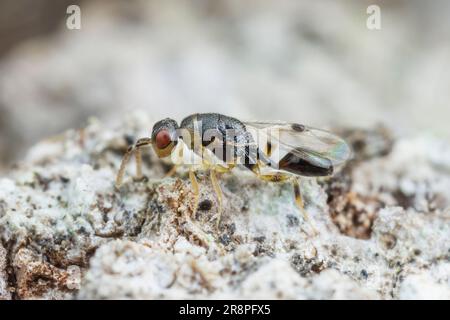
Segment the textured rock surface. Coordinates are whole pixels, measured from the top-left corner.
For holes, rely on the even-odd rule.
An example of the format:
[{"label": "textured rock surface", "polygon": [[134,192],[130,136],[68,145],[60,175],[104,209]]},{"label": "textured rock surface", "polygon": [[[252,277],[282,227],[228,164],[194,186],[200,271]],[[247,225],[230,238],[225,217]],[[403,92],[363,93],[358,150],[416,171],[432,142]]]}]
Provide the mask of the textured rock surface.
[{"label": "textured rock surface", "polygon": [[[31,9],[17,10],[16,15],[1,9],[0,17],[11,18],[16,25],[21,14],[31,18],[42,13],[46,18],[36,23],[41,27],[48,24],[47,16],[60,11],[61,29],[51,37],[40,37],[19,46],[0,62],[0,162],[21,159],[24,151],[44,137],[75,127],[84,126],[86,117],[94,115],[105,121],[118,118],[137,107],[144,108],[154,121],[167,116],[183,117],[194,112],[220,112],[247,119],[293,119],[317,126],[330,123],[334,125],[369,127],[380,122],[407,132],[427,131],[450,137],[448,126],[450,93],[448,89],[450,62],[450,2],[446,0],[422,1],[373,1],[381,6],[383,27],[375,32],[366,28],[367,6],[373,2],[340,0],[311,1],[305,0],[264,1],[256,0],[230,0],[198,1],[186,0],[82,1],[82,30],[66,30],[62,0],[42,11],[44,0]],[[21,36],[8,28],[0,35]]]},{"label": "textured rock surface", "polygon": [[449,298],[450,282],[450,214],[448,209],[450,201],[450,144],[430,137],[416,137],[392,140],[384,130],[343,132],[353,144],[357,153],[355,159],[334,178],[322,180],[302,180],[302,189],[308,210],[320,234],[312,237],[310,226],[304,222],[293,202],[290,185],[263,183],[246,171],[236,170],[220,179],[225,194],[223,220],[220,228],[216,231],[217,202],[207,175],[200,172],[202,210],[191,216],[193,208],[192,189],[183,169],[172,178],[163,178],[168,168],[148,150],[144,158],[146,181],[132,181],[133,165],[129,166],[125,182],[120,191],[114,190],[114,178],[127,142],[148,133],[148,118],[140,113],[126,118],[120,126],[109,128],[94,120],[83,130],[72,130],[34,146],[24,161],[0,181],[0,235],[4,250],[0,245],[0,298],[7,298],[273,298],[316,299],[329,298],[382,299],[415,298]]},{"label": "textured rock surface", "polygon": [[11,297],[10,293],[8,290],[7,278],[6,267],[6,251],[0,244],[0,299],[10,299]]}]

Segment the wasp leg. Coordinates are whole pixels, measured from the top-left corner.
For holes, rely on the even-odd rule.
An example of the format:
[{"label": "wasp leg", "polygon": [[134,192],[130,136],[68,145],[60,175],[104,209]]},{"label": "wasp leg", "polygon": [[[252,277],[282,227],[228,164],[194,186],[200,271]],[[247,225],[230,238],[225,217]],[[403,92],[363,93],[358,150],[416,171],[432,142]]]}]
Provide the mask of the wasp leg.
[{"label": "wasp leg", "polygon": [[301,195],[300,186],[297,179],[292,177],[291,175],[285,174],[278,172],[263,174],[260,173],[260,166],[257,165],[252,168],[252,170],[260,179],[271,182],[283,182],[288,180],[292,180],[294,190],[295,198],[295,202],[302,214],[305,220],[311,227],[315,236],[318,232],[312,221],[304,208],[303,200]]},{"label": "wasp leg", "polygon": [[136,148],[135,153],[136,171],[136,178],[139,180],[141,180],[143,176],[142,171],[142,155],[141,150],[140,148]]},{"label": "wasp leg", "polygon": [[265,149],[264,152],[267,156],[267,157],[271,157],[272,153],[272,144],[270,140],[269,139],[266,143]]},{"label": "wasp leg", "polygon": [[164,177],[167,178],[172,177],[176,172],[178,168],[182,163],[183,165],[183,156],[184,152],[182,147],[179,149],[178,149],[171,154],[173,166],[172,167],[165,175]]},{"label": "wasp leg", "polygon": [[190,170],[189,173],[189,177],[193,188],[194,196],[194,206],[192,214],[193,217],[195,217],[197,209],[198,209],[199,197],[200,193],[199,192],[199,185],[196,177],[194,171]]},{"label": "wasp leg", "polygon": [[215,170],[211,170],[210,172],[210,176],[211,182],[216,194],[218,201],[219,207],[217,221],[216,226],[218,230],[221,221],[221,217],[223,209],[223,193],[219,183],[218,182]]},{"label": "wasp leg", "polygon": [[263,174],[261,174],[259,169],[262,165],[260,162],[258,166],[257,164],[253,169],[252,167],[252,172],[257,175],[258,178],[265,181],[274,182],[282,182],[287,180],[291,178],[291,175],[286,174],[278,172],[269,173]]},{"label": "wasp leg", "polygon": [[173,165],[173,167],[166,173],[164,177],[167,178],[171,177],[175,174],[177,170],[179,165]]},{"label": "wasp leg", "polygon": [[312,221],[309,216],[304,207],[304,204],[301,193],[300,186],[297,179],[296,178],[292,179],[296,205],[298,206],[305,220],[311,227],[315,236],[319,233],[318,232]]},{"label": "wasp leg", "polygon": [[126,167],[128,163],[133,152],[136,152],[135,157],[136,155],[136,171],[138,178],[142,178],[142,161],[140,149],[141,148],[148,145],[152,143],[150,138],[142,138],[137,141],[134,146],[130,146],[126,152],[123,158],[117,175],[115,184],[118,189],[121,186]]}]

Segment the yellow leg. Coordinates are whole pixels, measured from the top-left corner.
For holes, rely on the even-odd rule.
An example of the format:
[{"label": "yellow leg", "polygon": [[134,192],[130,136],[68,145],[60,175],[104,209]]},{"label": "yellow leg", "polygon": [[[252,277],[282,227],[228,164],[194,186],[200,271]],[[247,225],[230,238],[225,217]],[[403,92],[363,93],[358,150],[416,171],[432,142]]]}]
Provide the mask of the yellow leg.
[{"label": "yellow leg", "polygon": [[175,165],[165,174],[165,178],[167,178],[171,177],[176,173],[178,166],[179,165]]},{"label": "yellow leg", "polygon": [[267,156],[267,157],[271,157],[273,149],[272,151],[272,144],[270,140],[270,136],[269,139],[266,143],[265,149],[264,151]]},{"label": "yellow leg", "polygon": [[189,172],[189,177],[193,188],[194,196],[194,206],[192,214],[193,217],[195,217],[198,206],[199,200],[199,194],[200,196],[199,189],[199,185],[197,181],[197,179],[194,172],[191,169]]},{"label": "yellow leg", "polygon": [[312,221],[309,216],[304,207],[304,203],[302,198],[301,193],[300,187],[297,179],[295,178],[293,179],[292,179],[294,191],[295,199],[295,201],[301,212],[305,220],[311,227],[315,235],[319,234],[318,233],[318,232]]},{"label": "yellow leg", "polygon": [[142,171],[142,158],[141,149],[139,148],[138,147],[135,151],[136,172],[136,178],[139,180],[141,180],[143,176]]},{"label": "yellow leg", "polygon": [[143,175],[142,174],[142,168],[141,170],[142,163],[140,149],[141,148],[148,145],[152,143],[150,138],[143,138],[138,140],[134,146],[129,147],[125,154],[121,163],[119,171],[116,178],[115,186],[118,188],[121,186],[126,167],[133,152],[136,152],[136,157],[137,173],[138,177]]},{"label": "yellow leg", "polygon": [[305,209],[304,210],[304,205],[303,200],[301,194],[300,187],[297,179],[292,177],[291,175],[286,174],[275,171],[271,173],[263,174],[260,173],[260,164],[251,169],[259,178],[266,181],[275,182],[282,182],[291,179],[293,185],[295,197],[295,202],[303,216],[305,221],[310,225],[313,231],[314,235],[318,234],[317,230]]},{"label": "yellow leg", "polygon": [[260,167],[264,165],[260,162],[257,163],[259,164],[252,169],[253,173],[257,175],[259,179],[266,181],[273,182],[282,182],[287,180],[291,178],[291,175],[282,173],[280,172],[274,171],[270,173],[270,172],[266,174],[261,174],[260,171]]},{"label": "yellow leg", "polygon": [[211,182],[216,194],[218,201],[219,207],[217,221],[217,228],[219,228],[221,220],[221,217],[223,209],[223,194],[219,183],[218,182],[215,170],[211,170],[210,173]]}]

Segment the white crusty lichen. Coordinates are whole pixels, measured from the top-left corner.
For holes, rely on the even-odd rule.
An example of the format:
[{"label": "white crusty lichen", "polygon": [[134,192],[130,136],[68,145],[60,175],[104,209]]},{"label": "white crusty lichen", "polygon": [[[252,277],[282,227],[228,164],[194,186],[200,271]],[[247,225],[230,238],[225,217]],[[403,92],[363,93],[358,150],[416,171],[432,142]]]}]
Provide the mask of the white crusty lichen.
[{"label": "white crusty lichen", "polygon": [[198,172],[201,185],[200,206],[194,217],[192,188],[183,169],[171,178],[164,178],[167,167],[148,150],[144,157],[144,181],[134,181],[132,164],[120,190],[115,189],[114,181],[121,158],[130,141],[145,135],[149,123],[144,115],[126,119],[120,126],[109,128],[94,120],[85,129],[69,131],[57,137],[41,142],[30,150],[26,158],[0,180],[0,299],[49,298],[162,298],[214,298],[335,299],[405,299],[433,297],[445,299],[449,298],[450,202],[450,145],[431,137],[402,138],[371,151],[372,142],[385,136],[374,130],[347,136],[355,147],[355,159],[332,179],[304,179],[301,184],[307,210],[320,234],[314,236],[294,203],[290,185],[264,183],[248,172],[238,169],[220,178],[224,196],[224,210],[220,227],[216,228],[218,204],[207,174]]},{"label": "white crusty lichen", "polygon": [[7,279],[6,266],[6,255],[7,253],[5,249],[0,244],[0,300],[6,299],[10,299],[11,297],[10,293],[8,289]]}]

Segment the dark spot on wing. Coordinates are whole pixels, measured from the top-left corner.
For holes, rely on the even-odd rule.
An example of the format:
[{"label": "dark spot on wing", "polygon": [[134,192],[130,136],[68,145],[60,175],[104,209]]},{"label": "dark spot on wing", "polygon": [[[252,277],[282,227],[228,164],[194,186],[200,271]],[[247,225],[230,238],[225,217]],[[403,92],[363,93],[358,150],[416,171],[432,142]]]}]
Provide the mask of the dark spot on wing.
[{"label": "dark spot on wing", "polygon": [[293,124],[291,125],[293,126],[291,126],[294,131],[298,132],[302,132],[306,130],[305,126],[301,124],[295,123]]}]

